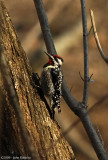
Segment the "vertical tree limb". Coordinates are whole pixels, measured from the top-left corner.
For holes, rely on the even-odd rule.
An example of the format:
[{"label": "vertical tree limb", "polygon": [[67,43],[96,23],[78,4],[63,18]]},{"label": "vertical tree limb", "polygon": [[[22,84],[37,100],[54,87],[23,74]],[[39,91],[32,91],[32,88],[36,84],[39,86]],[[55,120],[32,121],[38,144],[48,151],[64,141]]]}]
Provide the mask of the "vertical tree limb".
[{"label": "vertical tree limb", "polygon": [[86,107],[87,106],[88,98],[88,92],[89,84],[88,86],[89,80],[89,67],[88,52],[88,37],[87,26],[87,22],[86,9],[85,0],[81,0],[81,6],[82,12],[82,16],[83,30],[83,38],[84,52],[84,86],[83,99],[83,103]]}]

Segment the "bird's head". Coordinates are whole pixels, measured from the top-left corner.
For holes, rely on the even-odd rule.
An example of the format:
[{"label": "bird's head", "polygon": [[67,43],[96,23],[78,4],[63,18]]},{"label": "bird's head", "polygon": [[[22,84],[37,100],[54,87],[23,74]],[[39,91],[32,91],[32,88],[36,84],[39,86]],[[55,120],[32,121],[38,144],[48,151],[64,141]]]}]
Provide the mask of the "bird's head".
[{"label": "bird's head", "polygon": [[52,55],[46,52],[45,53],[49,58],[49,63],[48,61],[49,65],[56,66],[61,66],[63,62],[63,60],[60,56],[56,55]]}]

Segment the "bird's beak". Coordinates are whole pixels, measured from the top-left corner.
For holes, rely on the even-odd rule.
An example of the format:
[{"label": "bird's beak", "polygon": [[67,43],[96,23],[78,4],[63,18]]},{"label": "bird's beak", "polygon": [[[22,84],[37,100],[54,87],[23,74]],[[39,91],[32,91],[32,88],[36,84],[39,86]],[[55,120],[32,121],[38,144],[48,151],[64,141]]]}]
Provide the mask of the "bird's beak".
[{"label": "bird's beak", "polygon": [[44,51],[44,52],[48,57],[52,59],[52,55]]}]

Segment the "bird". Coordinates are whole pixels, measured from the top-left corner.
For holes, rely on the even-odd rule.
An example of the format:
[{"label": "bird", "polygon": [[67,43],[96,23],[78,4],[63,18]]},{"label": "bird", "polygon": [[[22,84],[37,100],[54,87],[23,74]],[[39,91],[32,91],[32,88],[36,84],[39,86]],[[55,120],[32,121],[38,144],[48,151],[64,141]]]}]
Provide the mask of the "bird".
[{"label": "bird", "polygon": [[55,55],[57,54],[52,55],[46,52],[44,53],[48,56],[49,60],[43,67],[41,74],[40,81],[42,90],[45,96],[49,99],[51,108],[52,115],[52,119],[54,119],[55,112],[55,108],[58,108],[58,112],[61,112],[60,104],[60,100],[62,95],[62,90],[63,74],[61,68],[63,62],[63,58],[59,57],[61,56]]}]

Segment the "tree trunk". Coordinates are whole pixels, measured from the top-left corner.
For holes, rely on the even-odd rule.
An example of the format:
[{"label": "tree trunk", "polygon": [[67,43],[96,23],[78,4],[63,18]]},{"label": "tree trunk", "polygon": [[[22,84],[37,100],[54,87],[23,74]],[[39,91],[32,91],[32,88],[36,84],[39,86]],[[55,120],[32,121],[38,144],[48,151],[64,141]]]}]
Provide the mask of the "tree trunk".
[{"label": "tree trunk", "polygon": [[75,159],[72,149],[61,133],[59,128],[55,122],[51,120],[48,110],[46,106],[47,105],[43,96],[41,91],[40,93],[36,88],[32,78],[32,70],[29,64],[29,62],[23,49],[19,41],[13,26],[11,20],[2,0],[0,0],[0,59],[0,152],[1,156],[11,156],[9,157],[17,156],[21,158],[20,156],[25,156],[32,159],[46,159],[50,160],[57,159],[68,159],[66,160]]}]

